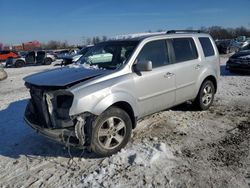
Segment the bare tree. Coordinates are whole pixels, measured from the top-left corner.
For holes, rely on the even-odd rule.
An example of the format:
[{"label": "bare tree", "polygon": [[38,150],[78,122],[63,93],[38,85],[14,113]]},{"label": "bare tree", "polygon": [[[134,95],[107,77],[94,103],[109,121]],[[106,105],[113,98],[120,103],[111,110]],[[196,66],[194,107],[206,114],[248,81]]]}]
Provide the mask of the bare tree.
[{"label": "bare tree", "polygon": [[102,41],[107,41],[108,40],[107,36],[102,36]]}]

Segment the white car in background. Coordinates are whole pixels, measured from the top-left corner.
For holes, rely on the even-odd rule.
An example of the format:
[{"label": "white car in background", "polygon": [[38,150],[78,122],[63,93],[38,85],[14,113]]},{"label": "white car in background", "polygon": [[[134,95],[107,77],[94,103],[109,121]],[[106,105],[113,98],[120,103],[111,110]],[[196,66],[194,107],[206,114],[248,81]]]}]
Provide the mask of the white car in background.
[{"label": "white car in background", "polygon": [[22,67],[26,65],[49,65],[54,61],[56,60],[55,56],[46,52],[47,51],[29,51],[29,52],[22,54],[22,56],[15,58],[9,58],[6,62],[6,67]]}]

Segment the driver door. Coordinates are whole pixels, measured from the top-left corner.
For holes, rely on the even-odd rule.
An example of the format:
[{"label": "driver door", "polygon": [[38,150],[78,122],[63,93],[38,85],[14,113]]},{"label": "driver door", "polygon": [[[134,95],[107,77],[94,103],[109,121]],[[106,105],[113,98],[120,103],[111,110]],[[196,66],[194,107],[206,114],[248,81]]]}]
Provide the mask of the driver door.
[{"label": "driver door", "polygon": [[166,40],[156,40],[158,41],[153,41],[146,44],[145,45],[140,52],[136,60],[137,63],[147,60],[152,62],[152,71],[139,72],[135,72],[133,76],[134,76],[135,87],[136,91],[136,96],[139,108],[140,114],[142,117],[167,108],[172,106],[175,102],[175,76],[174,71],[175,73],[175,66],[170,64],[171,59],[168,54],[168,50]]}]

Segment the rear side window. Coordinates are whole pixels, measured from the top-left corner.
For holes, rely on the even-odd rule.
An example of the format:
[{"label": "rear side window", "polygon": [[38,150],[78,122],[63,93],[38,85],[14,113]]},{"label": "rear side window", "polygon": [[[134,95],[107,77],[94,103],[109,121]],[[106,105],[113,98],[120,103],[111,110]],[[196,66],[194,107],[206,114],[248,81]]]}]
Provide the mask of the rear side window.
[{"label": "rear side window", "polygon": [[215,55],[214,49],[212,45],[211,40],[207,37],[199,37],[199,40],[201,44],[204,54],[205,57],[207,57]]},{"label": "rear side window", "polygon": [[198,57],[198,55],[196,47],[194,42],[192,38],[177,38],[173,39],[173,46],[175,55],[176,63],[190,60],[197,59]]},{"label": "rear side window", "polygon": [[142,49],[139,54],[137,59],[138,61],[138,62],[146,60],[148,61],[152,61],[152,64],[153,68],[164,66],[169,64],[169,57],[167,53],[166,42],[165,40],[159,40],[157,41],[153,41],[146,44]]}]

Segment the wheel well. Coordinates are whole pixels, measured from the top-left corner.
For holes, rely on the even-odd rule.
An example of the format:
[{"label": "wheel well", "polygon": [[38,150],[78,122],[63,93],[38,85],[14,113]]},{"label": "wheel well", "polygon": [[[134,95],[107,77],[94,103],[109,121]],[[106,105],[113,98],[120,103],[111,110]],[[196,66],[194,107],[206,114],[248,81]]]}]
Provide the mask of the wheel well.
[{"label": "wheel well", "polygon": [[25,65],[25,61],[20,59],[18,60],[16,60],[14,64],[15,65],[18,63],[23,63],[23,65]]},{"label": "wheel well", "polygon": [[44,60],[48,59],[52,61],[53,61],[51,57],[46,57]]},{"label": "wheel well", "polygon": [[213,81],[211,82],[214,84],[215,90],[215,94],[217,91],[217,82],[215,77],[210,75],[211,76],[206,77],[203,82],[207,80]]},{"label": "wheel well", "polygon": [[130,118],[132,122],[132,128],[134,129],[136,126],[137,121],[135,115],[134,117],[134,112],[130,104],[126,102],[122,101],[121,102],[117,102],[112,105],[113,106],[120,108],[127,112],[130,117]]},{"label": "wheel well", "polygon": [[21,62],[25,64],[25,61],[23,60],[16,60],[16,62]]}]

